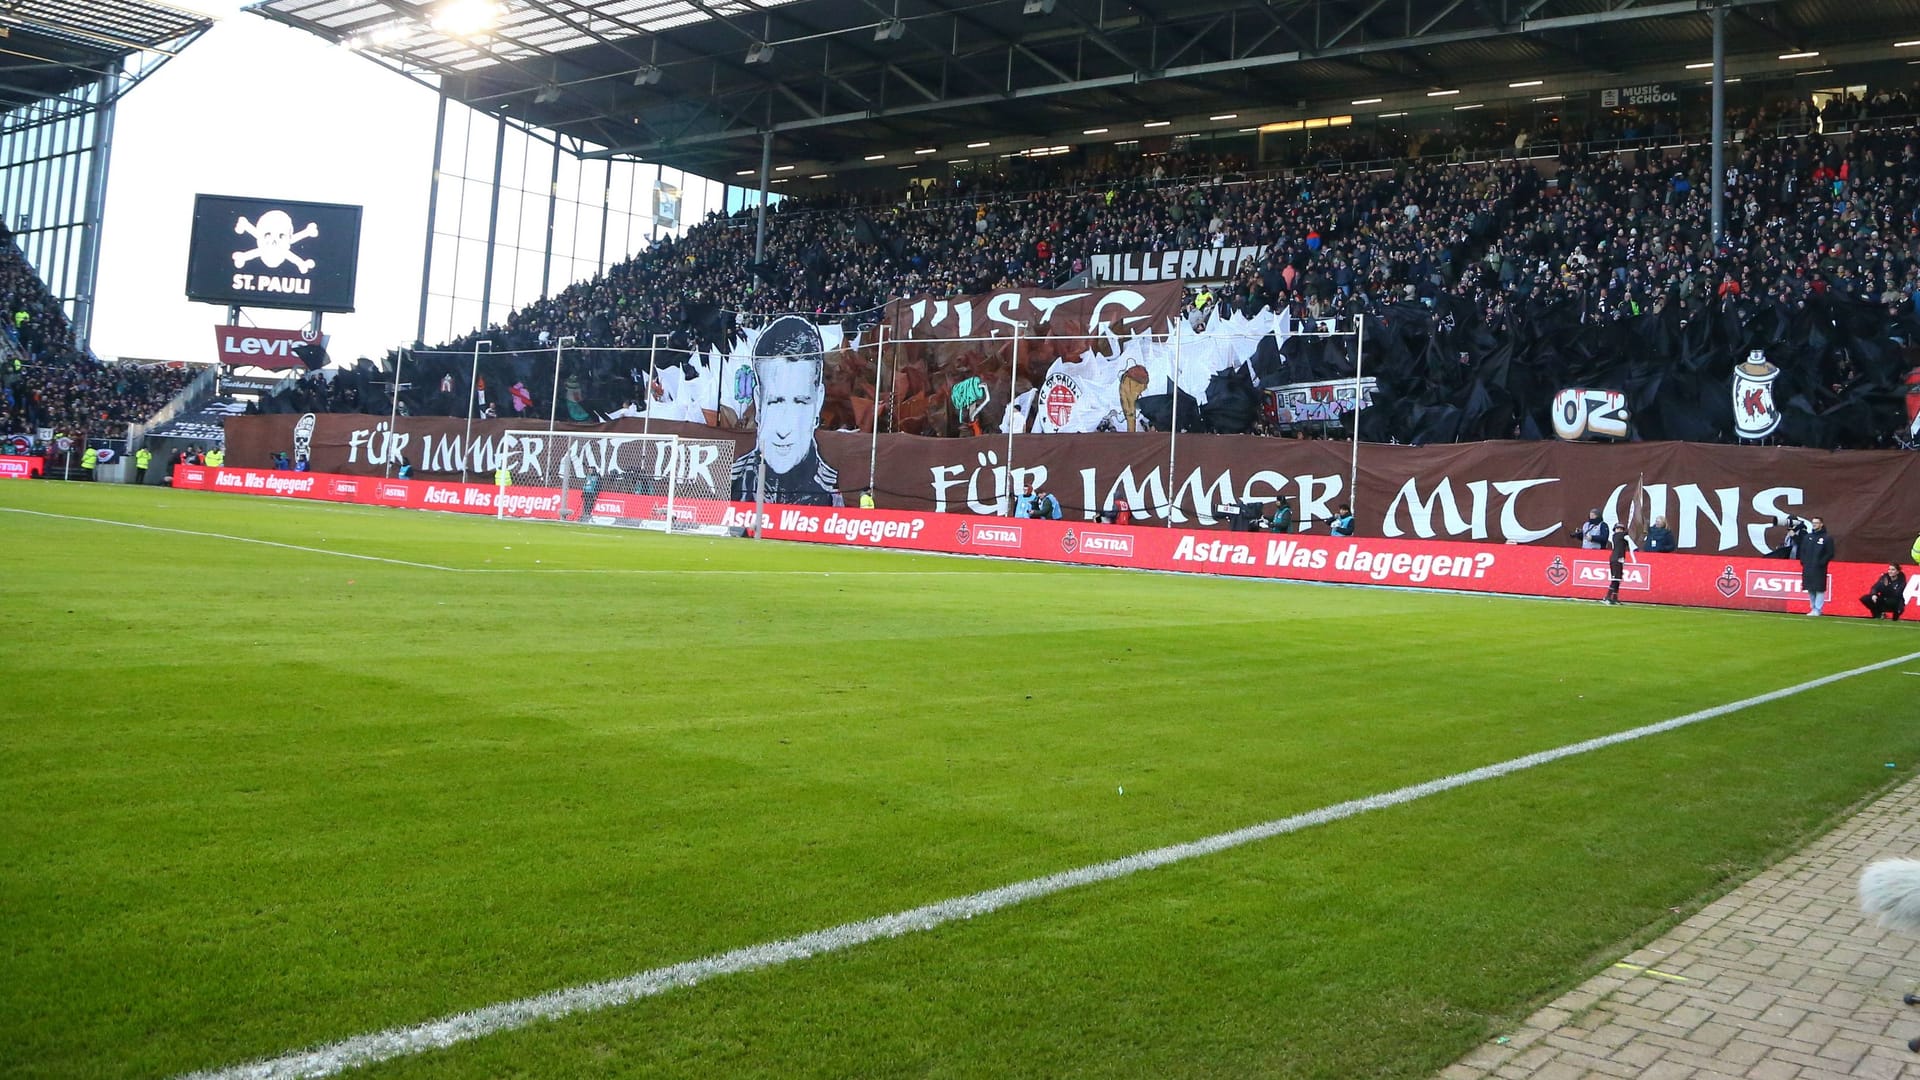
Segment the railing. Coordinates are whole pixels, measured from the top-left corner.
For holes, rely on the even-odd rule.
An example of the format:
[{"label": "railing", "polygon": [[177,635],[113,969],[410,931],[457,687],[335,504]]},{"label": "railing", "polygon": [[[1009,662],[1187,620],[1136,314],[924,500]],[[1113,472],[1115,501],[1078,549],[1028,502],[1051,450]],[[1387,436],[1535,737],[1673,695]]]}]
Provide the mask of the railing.
[{"label": "railing", "polygon": [[185,387],[144,423],[127,425],[126,443],[129,449],[137,448],[144,440],[147,432],[169,421],[197,406],[212,394],[218,378],[219,368],[218,364],[209,364]]}]

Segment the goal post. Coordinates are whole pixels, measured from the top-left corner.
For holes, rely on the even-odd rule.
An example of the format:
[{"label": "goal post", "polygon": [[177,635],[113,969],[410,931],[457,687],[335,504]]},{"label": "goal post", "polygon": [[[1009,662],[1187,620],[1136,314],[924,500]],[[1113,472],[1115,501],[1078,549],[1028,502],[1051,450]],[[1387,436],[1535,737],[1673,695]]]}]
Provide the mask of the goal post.
[{"label": "goal post", "polygon": [[530,429],[507,431],[500,444],[510,482],[495,498],[496,516],[543,519],[680,532],[725,534],[731,503],[731,473],[736,445],[728,439],[702,439],[662,434],[554,431]]}]

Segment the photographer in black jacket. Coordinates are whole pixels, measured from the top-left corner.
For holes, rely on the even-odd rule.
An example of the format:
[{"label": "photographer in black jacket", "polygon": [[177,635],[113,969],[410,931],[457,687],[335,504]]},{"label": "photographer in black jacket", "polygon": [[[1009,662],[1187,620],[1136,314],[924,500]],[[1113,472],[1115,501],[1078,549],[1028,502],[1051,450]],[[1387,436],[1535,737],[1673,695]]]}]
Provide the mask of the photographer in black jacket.
[{"label": "photographer in black jacket", "polygon": [[1582,523],[1571,533],[1571,537],[1579,541],[1582,548],[1590,550],[1601,550],[1607,548],[1609,543],[1610,531],[1607,525],[1602,519],[1602,511],[1596,508],[1591,510],[1588,520]]},{"label": "photographer in black jacket", "polygon": [[1860,599],[1875,621],[1889,615],[1893,621],[1900,621],[1904,612],[1907,577],[1897,564],[1889,563],[1885,573],[1875,581],[1868,594]]}]

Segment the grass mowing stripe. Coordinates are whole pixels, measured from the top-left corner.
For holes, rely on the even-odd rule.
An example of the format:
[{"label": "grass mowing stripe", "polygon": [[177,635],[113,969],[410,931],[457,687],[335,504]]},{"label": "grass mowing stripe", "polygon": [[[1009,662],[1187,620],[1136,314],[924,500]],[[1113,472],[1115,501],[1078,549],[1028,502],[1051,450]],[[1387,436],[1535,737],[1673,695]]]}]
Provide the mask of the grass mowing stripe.
[{"label": "grass mowing stripe", "polygon": [[205,538],[220,539],[315,554],[367,561],[412,568],[457,573],[459,568],[292,544],[255,538],[122,521],[111,519],[37,511],[11,507],[0,507],[0,512],[28,515],[38,517]]},{"label": "grass mowing stripe", "polygon": [[1918,651],[1661,721],[1276,820],[894,913],[609,980],[488,1006],[422,1024],[366,1034],[268,1060],[190,1074],[182,1080],[278,1080],[282,1078],[331,1076],[348,1070],[439,1049],[547,1020],[611,1008],[726,975],[747,972],[923,931],[1071,889],[1115,879],[1386,808],[1763,705],[1858,676],[1920,660]]},{"label": "grass mowing stripe", "polygon": [[913,570],[909,571],[815,571],[780,569],[692,569],[589,568],[585,569],[466,568],[396,559],[234,535],[176,528],[109,519],[6,507],[0,507],[1,512],[253,544],[303,552],[448,573],[510,575],[522,574],[619,575],[720,575],[825,577],[840,576],[974,576],[980,571]]}]

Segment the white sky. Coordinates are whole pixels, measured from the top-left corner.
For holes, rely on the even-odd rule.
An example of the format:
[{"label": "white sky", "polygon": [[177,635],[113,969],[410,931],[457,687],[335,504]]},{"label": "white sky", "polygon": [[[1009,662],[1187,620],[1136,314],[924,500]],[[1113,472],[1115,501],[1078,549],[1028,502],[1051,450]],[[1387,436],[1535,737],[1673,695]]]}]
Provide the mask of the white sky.
[{"label": "white sky", "polygon": [[[132,357],[208,361],[214,359],[214,327],[226,318],[222,307],[189,301],[183,296],[193,195],[201,192],[364,205],[356,313],[324,316],[334,361],[374,356],[414,338],[437,97],[434,92],[310,35],[240,11],[237,0],[190,0],[192,6],[219,18],[211,31],[119,102],[113,142],[92,346],[102,358]],[[305,325],[306,313],[247,308],[242,321],[289,328]]]}]

